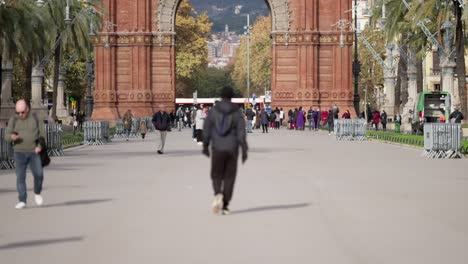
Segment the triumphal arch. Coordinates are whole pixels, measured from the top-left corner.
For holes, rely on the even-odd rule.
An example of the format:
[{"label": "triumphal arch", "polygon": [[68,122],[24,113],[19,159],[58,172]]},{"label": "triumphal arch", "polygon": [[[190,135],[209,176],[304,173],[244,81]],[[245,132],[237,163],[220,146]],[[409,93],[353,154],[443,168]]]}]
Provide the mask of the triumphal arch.
[{"label": "triumphal arch", "polygon": [[[180,0],[103,0],[107,21],[95,40],[95,105],[92,118],[96,120],[114,120],[120,118],[129,107],[138,116],[148,116],[161,107],[168,109],[174,108],[175,98],[175,19]],[[334,103],[343,108],[353,109],[353,99],[351,61],[352,34],[347,31],[343,35],[334,25],[341,19],[351,19],[351,0],[265,0],[270,9],[272,20],[272,78],[271,82],[273,107],[279,106],[285,108],[319,106],[326,109]]]}]

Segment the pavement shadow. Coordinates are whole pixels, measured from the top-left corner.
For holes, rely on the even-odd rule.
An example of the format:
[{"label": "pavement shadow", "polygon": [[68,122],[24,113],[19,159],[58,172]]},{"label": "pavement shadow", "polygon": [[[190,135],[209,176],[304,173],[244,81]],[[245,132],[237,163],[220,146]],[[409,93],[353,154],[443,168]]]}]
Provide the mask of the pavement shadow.
[{"label": "pavement shadow", "polygon": [[44,246],[52,244],[66,243],[71,242],[78,242],[83,240],[85,238],[81,237],[66,237],[68,238],[50,239],[38,240],[34,240],[19,242],[11,243],[3,245],[0,246],[0,250],[16,249],[17,248],[31,247]]},{"label": "pavement shadow", "polygon": [[0,188],[0,195],[2,194],[13,193],[17,192],[16,189],[10,188],[12,189],[8,188]]},{"label": "pavement shadow", "polygon": [[114,199],[92,199],[88,200],[79,200],[64,202],[65,203],[48,204],[40,207],[45,208],[55,207],[72,206],[87,205],[101,203],[109,202],[113,200]]},{"label": "pavement shadow", "polygon": [[232,211],[231,210],[231,214],[236,214],[251,213],[267,211],[284,210],[297,209],[307,207],[311,204],[309,203],[299,203],[299,204],[279,205],[265,206],[250,208],[240,210]]},{"label": "pavement shadow", "polygon": [[202,157],[203,156],[201,147],[200,149],[174,150],[170,150],[164,153],[162,156],[175,157],[183,157],[198,156]]},{"label": "pavement shadow", "polygon": [[[77,185],[56,185],[58,186],[53,186],[43,187],[43,191],[47,190],[56,189],[75,189],[82,188],[85,186]],[[0,188],[0,195],[12,193],[17,193],[17,190],[14,188]],[[33,190],[33,188],[28,188],[27,190],[28,192],[32,192]]]}]

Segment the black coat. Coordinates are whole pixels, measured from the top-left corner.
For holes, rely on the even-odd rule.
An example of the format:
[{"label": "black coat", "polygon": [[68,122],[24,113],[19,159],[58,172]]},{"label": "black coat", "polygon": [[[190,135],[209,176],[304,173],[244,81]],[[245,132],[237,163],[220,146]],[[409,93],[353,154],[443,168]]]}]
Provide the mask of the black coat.
[{"label": "black coat", "polygon": [[170,126],[171,120],[169,115],[165,112],[161,112],[159,111],[153,115],[152,122],[156,130],[163,131],[170,131]]}]

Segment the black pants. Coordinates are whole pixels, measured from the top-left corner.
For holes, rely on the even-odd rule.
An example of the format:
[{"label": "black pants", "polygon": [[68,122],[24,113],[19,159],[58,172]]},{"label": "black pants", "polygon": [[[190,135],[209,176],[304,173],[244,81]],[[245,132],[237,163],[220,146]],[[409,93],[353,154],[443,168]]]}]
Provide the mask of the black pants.
[{"label": "black pants", "polygon": [[268,133],[268,124],[262,124],[263,133],[266,133],[264,132]]},{"label": "black pants", "polygon": [[201,129],[196,129],[196,132],[197,142],[202,142],[203,140],[203,132],[202,134],[203,130]]},{"label": "black pants", "polygon": [[223,207],[227,208],[232,198],[234,186],[236,178],[237,168],[238,153],[222,152],[217,151],[213,150],[212,153],[211,175],[212,183],[215,195],[219,194],[223,194]]},{"label": "black pants", "polygon": [[382,121],[382,126],[384,131],[386,131],[386,127],[387,123],[383,123]]}]

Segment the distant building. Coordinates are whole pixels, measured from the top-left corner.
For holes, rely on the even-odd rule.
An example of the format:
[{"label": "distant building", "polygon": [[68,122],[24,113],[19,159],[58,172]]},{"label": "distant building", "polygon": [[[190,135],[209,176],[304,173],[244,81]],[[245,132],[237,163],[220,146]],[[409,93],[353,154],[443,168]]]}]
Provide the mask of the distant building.
[{"label": "distant building", "polygon": [[234,59],[236,52],[240,45],[241,36],[238,35],[234,32],[229,32],[229,26],[227,25],[225,26],[225,30],[226,31],[211,35],[211,41],[207,41],[209,62],[208,67],[223,68],[230,64],[234,63]]}]

